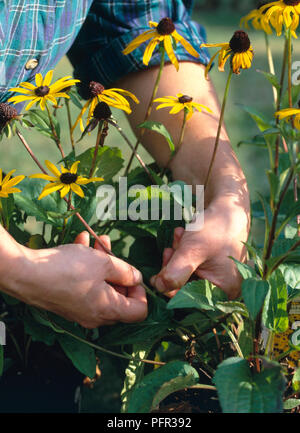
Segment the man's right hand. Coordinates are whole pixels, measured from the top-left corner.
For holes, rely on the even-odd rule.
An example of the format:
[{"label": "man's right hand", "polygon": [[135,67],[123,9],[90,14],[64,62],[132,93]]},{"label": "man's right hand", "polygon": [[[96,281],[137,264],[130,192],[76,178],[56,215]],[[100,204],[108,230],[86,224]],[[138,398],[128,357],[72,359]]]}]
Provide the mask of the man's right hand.
[{"label": "man's right hand", "polygon": [[[34,250],[18,245],[8,234],[9,240],[7,246],[10,250],[15,247],[18,254],[7,254],[14,257],[12,264],[14,269],[0,270],[0,286],[3,291],[29,304],[55,313],[62,316],[68,320],[76,322],[87,328],[95,328],[99,326],[112,324],[116,322],[134,322],[143,321],[147,315],[147,300],[144,288],[140,285],[142,281],[141,273],[129,264],[104,252],[99,245],[94,248],[89,248],[89,236],[87,232],[83,232],[76,239],[74,244],[69,244],[49,249]],[[104,237],[100,239],[109,247],[108,237]]]}]

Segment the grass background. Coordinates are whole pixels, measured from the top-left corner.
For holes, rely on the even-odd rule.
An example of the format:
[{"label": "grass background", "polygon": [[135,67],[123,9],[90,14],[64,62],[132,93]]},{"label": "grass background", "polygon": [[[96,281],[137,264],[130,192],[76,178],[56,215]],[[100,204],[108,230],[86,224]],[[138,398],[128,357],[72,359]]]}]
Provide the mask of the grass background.
[{"label": "grass background", "polygon": [[[252,198],[255,199],[256,191],[264,192],[266,185],[265,169],[269,166],[266,152],[251,146],[245,145],[238,148],[237,145],[241,140],[250,138],[258,132],[257,128],[250,116],[241,109],[237,104],[247,105],[272,116],[274,111],[273,98],[271,86],[265,78],[258,70],[269,71],[266,56],[264,33],[251,30],[249,34],[255,54],[252,68],[241,73],[232,80],[225,118],[225,122],[232,145],[237,154],[248,181]],[[205,26],[209,43],[229,41],[235,30],[239,28],[239,21],[244,12],[237,12],[225,7],[214,10],[203,9],[199,3],[194,12],[193,18]],[[6,171],[12,168],[17,168],[17,172],[28,175],[38,171],[19,141],[14,138],[10,140],[5,139],[0,144],[1,166]],[[28,130],[23,132],[41,161],[47,158],[53,161],[60,159],[55,144],[32,130]],[[277,75],[280,75],[284,38],[273,35],[270,40]],[[220,73],[215,66],[210,74],[220,99],[222,100],[227,73]],[[62,127],[62,143],[67,154],[70,149],[66,112],[64,108],[57,111]],[[129,157],[129,152],[125,144],[121,141],[117,132],[111,130],[105,144],[112,146],[120,146],[125,157]],[[58,65],[55,71],[55,78],[72,74],[72,67],[65,56]],[[130,129],[125,115],[118,110],[117,118],[120,124],[127,132],[130,139],[134,143],[134,137]],[[94,144],[95,139],[93,135],[83,143],[77,144],[77,152],[81,153],[83,149]],[[294,40],[294,61],[300,58],[300,42]],[[141,149],[140,154],[148,162],[152,161],[146,151]],[[73,120],[78,113],[78,109],[71,103]]]}]

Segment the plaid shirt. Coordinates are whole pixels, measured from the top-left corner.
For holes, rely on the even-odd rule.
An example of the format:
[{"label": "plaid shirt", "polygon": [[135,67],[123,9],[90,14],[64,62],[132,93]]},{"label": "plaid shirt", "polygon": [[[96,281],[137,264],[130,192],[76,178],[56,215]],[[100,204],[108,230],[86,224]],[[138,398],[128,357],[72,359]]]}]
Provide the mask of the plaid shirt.
[{"label": "plaid shirt", "polygon": [[[198,50],[201,43],[205,41],[205,30],[190,19],[192,0],[130,0],[124,1],[106,0],[0,0],[0,103],[5,101],[13,94],[6,92],[10,87],[14,87],[23,81],[32,82],[36,73],[45,74],[48,70],[53,69],[62,57],[67,53],[74,68],[74,75],[84,82],[99,81],[107,87],[127,73],[145,68],[142,61],[145,44],[126,57],[121,52],[132,39],[149,28],[148,21],[157,21],[167,16],[173,19],[178,32],[184,37]],[[207,50],[202,50],[198,60],[188,54],[179,43],[176,53],[179,60],[192,60],[207,64],[209,57]],[[159,64],[160,56],[157,52],[150,61],[150,66]]]}]

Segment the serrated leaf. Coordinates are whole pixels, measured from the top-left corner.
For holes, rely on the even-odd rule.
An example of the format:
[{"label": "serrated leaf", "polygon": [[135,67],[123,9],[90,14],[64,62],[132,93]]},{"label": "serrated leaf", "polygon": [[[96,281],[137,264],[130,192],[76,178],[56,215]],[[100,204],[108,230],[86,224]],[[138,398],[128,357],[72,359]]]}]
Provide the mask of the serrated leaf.
[{"label": "serrated leaf", "polygon": [[297,399],[291,398],[285,401],[283,406],[284,410],[290,410],[295,408],[299,406],[300,406],[300,399]]},{"label": "serrated leaf", "polygon": [[249,278],[244,280],[242,284],[242,293],[243,299],[246,305],[252,319],[255,320],[257,315],[260,311],[263,306],[263,304],[269,289],[269,284],[267,281],[259,280],[255,278]]},{"label": "serrated leaf", "polygon": [[128,409],[128,413],[149,413],[153,405],[153,400],[160,389],[166,382],[170,382],[172,379],[180,377],[185,377],[189,376],[188,381],[195,383],[198,381],[199,376],[196,370],[187,363],[180,361],[173,361],[155,370],[147,375],[133,390]]},{"label": "serrated leaf", "polygon": [[275,413],[282,412],[283,408],[283,394],[285,386],[285,380],[282,374],[280,365],[276,363],[269,363],[268,367],[260,373],[251,370],[248,361],[244,359],[235,357],[231,357],[222,362],[218,367],[213,380],[217,388],[219,398],[223,413]]},{"label": "serrated leaf", "polygon": [[295,392],[299,392],[300,390],[300,368],[297,368],[293,376],[292,383],[293,388]]}]

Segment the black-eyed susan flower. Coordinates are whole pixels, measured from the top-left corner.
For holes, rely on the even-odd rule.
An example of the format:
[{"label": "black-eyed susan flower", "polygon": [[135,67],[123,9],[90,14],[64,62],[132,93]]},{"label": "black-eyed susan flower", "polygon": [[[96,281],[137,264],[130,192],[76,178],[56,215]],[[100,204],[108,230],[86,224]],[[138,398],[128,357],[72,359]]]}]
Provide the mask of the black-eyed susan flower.
[{"label": "black-eyed susan flower", "polygon": [[40,73],[35,75],[35,85],[31,83],[27,82],[21,82],[18,87],[9,89],[9,91],[14,92],[21,93],[21,95],[14,96],[9,99],[8,102],[12,102],[15,104],[26,101],[30,101],[24,109],[28,110],[35,104],[39,103],[42,110],[46,110],[45,109],[47,101],[52,102],[56,107],[57,105],[56,98],[69,98],[71,97],[62,91],[77,83],[79,80],[74,79],[70,76],[63,77],[52,84],[50,84],[52,80],[53,74],[53,70],[49,70],[44,78]]},{"label": "black-eyed susan flower", "polygon": [[46,160],[45,163],[50,172],[54,175],[53,176],[45,174],[37,174],[29,176],[31,178],[37,178],[45,180],[50,181],[50,183],[44,187],[42,192],[38,198],[39,200],[52,193],[56,191],[60,191],[61,198],[65,197],[70,191],[74,192],[76,194],[81,197],[84,197],[84,193],[80,185],[85,185],[92,182],[96,182],[103,181],[103,178],[97,177],[88,179],[77,174],[78,166],[80,161],[74,162],[69,171],[61,165],[61,171],[59,171],[55,165],[50,162],[51,161]]},{"label": "black-eyed susan flower", "polygon": [[203,109],[211,113],[213,112],[207,107],[199,103],[193,102],[193,98],[187,95],[181,93],[177,93],[176,97],[172,96],[168,96],[160,98],[155,99],[154,102],[160,102],[161,104],[156,107],[157,110],[162,108],[171,107],[170,114],[177,114],[182,110],[186,110],[187,112],[186,120],[189,120],[193,114],[196,109],[199,113]]},{"label": "black-eyed susan flower", "polygon": [[300,109],[294,108],[286,108],[281,110],[280,110],[275,113],[275,117],[278,117],[279,120],[283,120],[284,119],[288,122],[292,117],[293,119],[293,125],[294,125],[296,129],[300,130]]},{"label": "black-eyed susan flower", "polygon": [[3,128],[8,125],[14,120],[19,120],[20,118],[16,109],[12,106],[6,103],[0,103],[0,133]]},{"label": "black-eyed susan flower", "polygon": [[79,122],[81,131],[84,131],[85,129],[83,122],[83,116],[89,107],[87,122],[88,126],[98,102],[105,102],[109,106],[117,108],[122,110],[129,114],[132,112],[130,105],[128,101],[124,96],[130,97],[135,103],[139,103],[139,101],[134,94],[128,91],[119,88],[115,88],[105,89],[103,85],[92,80],[89,84],[89,98],[86,103],[83,107],[72,128],[72,133],[76,127]]},{"label": "black-eyed susan flower", "polygon": [[181,43],[188,53],[195,57],[199,57],[199,53],[194,49],[190,43],[186,40],[176,31],[174,23],[171,19],[166,17],[162,19],[159,23],[151,21],[148,22],[150,29],[146,31],[131,41],[123,51],[123,54],[127,55],[133,51],[146,41],[150,40],[145,50],[143,57],[143,64],[148,65],[155,49],[161,42],[170,60],[177,70],[179,69],[179,64],[174,52],[173,45],[173,40],[177,43]]},{"label": "black-eyed susan flower", "polygon": [[250,21],[252,25],[255,30],[261,30],[265,32],[267,34],[272,34],[272,29],[269,23],[265,18],[265,13],[267,9],[263,10],[262,12],[259,8],[251,11],[245,16],[241,19],[240,23],[240,27],[245,27],[248,31],[249,29],[249,23]]},{"label": "black-eyed susan flower", "polygon": [[286,29],[290,29],[291,33],[294,38],[297,38],[296,32],[295,32],[298,27],[299,23],[300,5],[300,0],[282,0],[278,1],[274,1],[266,4],[259,8],[260,12],[264,14],[264,21],[271,24],[274,28],[279,37],[282,33],[283,25]]},{"label": "black-eyed susan flower", "polygon": [[7,198],[9,195],[17,192],[21,192],[21,190],[14,187],[18,184],[26,177],[22,175],[12,177],[12,174],[17,170],[11,170],[7,175],[3,177],[3,173],[1,168],[0,171],[0,198]]},{"label": "black-eyed susan flower", "polygon": [[251,67],[254,54],[253,51],[250,40],[246,32],[239,30],[234,33],[234,34],[229,43],[209,44],[203,44],[199,47],[219,47],[221,48],[217,53],[213,55],[210,61],[206,67],[205,72],[206,78],[216,56],[219,55],[218,60],[218,66],[220,71],[224,71],[224,67],[228,59],[230,59],[232,70],[234,74],[240,74],[240,69],[247,69]]}]

